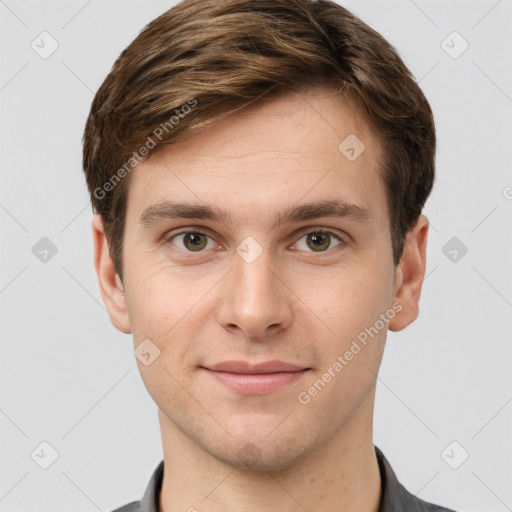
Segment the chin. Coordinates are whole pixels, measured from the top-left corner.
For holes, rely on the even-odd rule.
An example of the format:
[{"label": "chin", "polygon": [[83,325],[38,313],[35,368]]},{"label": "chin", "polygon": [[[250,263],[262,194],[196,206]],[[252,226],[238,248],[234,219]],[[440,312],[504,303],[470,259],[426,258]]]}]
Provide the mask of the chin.
[{"label": "chin", "polygon": [[242,436],[225,446],[220,451],[218,445],[214,450],[210,449],[210,453],[218,459],[227,464],[242,470],[262,472],[287,470],[295,464],[304,456],[307,449],[297,444],[297,437],[292,436],[290,437],[283,436],[279,439],[269,440],[265,434],[260,436]]}]

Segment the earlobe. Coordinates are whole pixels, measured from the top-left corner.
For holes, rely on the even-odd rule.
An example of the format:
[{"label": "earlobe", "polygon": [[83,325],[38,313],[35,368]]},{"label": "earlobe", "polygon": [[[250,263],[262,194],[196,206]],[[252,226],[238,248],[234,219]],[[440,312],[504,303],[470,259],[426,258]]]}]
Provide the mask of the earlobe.
[{"label": "earlobe", "polygon": [[399,331],[403,329],[413,322],[417,317],[419,313],[419,303],[426,267],[426,251],[429,225],[428,220],[424,215],[420,215],[415,225],[407,234],[403,252],[399,267],[396,272],[395,281],[395,288],[393,302],[398,304],[402,307],[389,324],[389,330],[394,331]]},{"label": "earlobe", "polygon": [[92,221],[92,226],[94,249],[94,262],[101,294],[109,315],[112,324],[120,331],[127,334],[132,332],[126,304],[126,298],[123,285],[117,273],[109,251],[108,242],[104,230],[103,220],[100,215],[96,214]]}]

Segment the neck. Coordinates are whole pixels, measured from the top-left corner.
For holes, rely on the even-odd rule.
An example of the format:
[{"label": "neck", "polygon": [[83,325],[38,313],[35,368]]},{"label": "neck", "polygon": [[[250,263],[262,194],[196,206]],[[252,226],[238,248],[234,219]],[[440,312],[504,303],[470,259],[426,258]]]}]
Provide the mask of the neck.
[{"label": "neck", "polygon": [[159,501],[159,512],[193,511],[202,512],[269,512],[277,509],[286,512],[303,512],[310,509],[319,512],[378,512],[381,498],[381,481],[378,463],[372,439],[372,403],[361,408],[346,428],[285,469],[277,471],[259,471],[240,469],[226,463],[211,455],[182,433],[171,420],[159,410],[164,454],[164,475]]}]

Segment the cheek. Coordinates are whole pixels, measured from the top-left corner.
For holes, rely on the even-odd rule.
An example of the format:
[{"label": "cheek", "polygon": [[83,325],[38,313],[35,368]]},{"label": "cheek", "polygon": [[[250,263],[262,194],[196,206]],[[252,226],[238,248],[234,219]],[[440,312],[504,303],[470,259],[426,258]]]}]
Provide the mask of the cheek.
[{"label": "cheek", "polygon": [[190,365],[187,363],[191,348],[194,344],[194,330],[192,326],[194,322],[194,309],[203,294],[201,289],[188,288],[184,291],[184,280],[171,277],[165,269],[153,264],[151,272],[131,274],[130,301],[130,317],[132,321],[134,346],[135,348],[145,340],[150,340],[159,355],[147,366],[137,358],[137,365],[146,388],[158,406],[163,411],[175,406],[181,411],[180,415],[193,418],[197,412],[187,400],[182,386],[189,386],[187,374]]},{"label": "cheek", "polygon": [[160,340],[165,333],[171,329],[181,315],[181,311],[186,307],[186,295],[179,291],[179,287],[173,286],[164,276],[163,269],[153,265],[144,266],[134,261],[131,266],[130,281],[127,285],[128,295],[128,306],[135,346],[144,339],[149,338],[156,344],[160,346]]},{"label": "cheek", "polygon": [[366,398],[375,385],[375,378],[382,359],[388,324],[382,320],[380,315],[389,310],[388,300],[389,292],[375,276],[353,270],[330,280],[323,293],[318,289],[311,291],[308,297],[303,289],[304,302],[310,307],[304,329],[316,334],[322,341],[315,343],[319,349],[319,364],[314,375],[299,391],[303,392],[302,399],[311,401],[312,407],[316,410],[328,409],[341,421],[349,416]]},{"label": "cheek", "polygon": [[[146,267],[152,270],[144,272],[133,272],[129,288],[130,294],[130,306],[129,311],[133,333],[134,345],[137,346],[142,340],[149,339],[156,345],[170,370],[178,364],[184,364],[196,340],[198,331],[205,318],[205,308],[207,304],[208,295],[214,283],[207,279],[194,279],[190,276],[180,275],[174,270],[170,272],[168,266],[163,264],[153,264]],[[138,268],[143,269],[142,263]]]},{"label": "cheek", "polygon": [[364,328],[372,325],[387,308],[387,299],[389,295],[389,291],[383,287],[383,280],[361,268],[344,267],[321,280],[313,279],[307,282],[307,286],[302,285],[297,294],[301,299],[301,303],[305,314],[323,330],[328,334],[334,349],[341,349]]}]

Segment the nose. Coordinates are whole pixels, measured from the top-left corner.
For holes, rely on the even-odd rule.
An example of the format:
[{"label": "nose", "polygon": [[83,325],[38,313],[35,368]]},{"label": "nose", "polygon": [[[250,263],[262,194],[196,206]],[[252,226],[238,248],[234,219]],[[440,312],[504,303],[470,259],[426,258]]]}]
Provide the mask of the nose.
[{"label": "nose", "polygon": [[275,261],[269,249],[264,249],[262,253],[253,261],[245,259],[238,254],[234,255],[232,269],[223,280],[221,296],[221,303],[217,311],[217,320],[223,328],[235,334],[237,330],[247,338],[254,340],[265,340],[291,325],[293,314],[293,304],[297,299],[290,288],[283,279],[286,266]]}]

